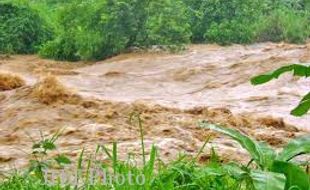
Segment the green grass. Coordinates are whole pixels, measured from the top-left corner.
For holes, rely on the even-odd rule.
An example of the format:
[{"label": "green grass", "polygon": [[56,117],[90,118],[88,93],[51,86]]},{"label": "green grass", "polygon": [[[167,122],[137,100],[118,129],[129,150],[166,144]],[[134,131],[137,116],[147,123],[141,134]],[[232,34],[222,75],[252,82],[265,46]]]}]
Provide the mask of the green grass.
[{"label": "green grass", "polygon": [[[132,121],[136,121],[140,129],[141,139],[141,147],[142,157],[139,158],[129,155],[126,161],[119,159],[117,143],[113,143],[111,150],[104,145],[98,145],[94,153],[90,155],[86,155],[84,149],[82,149],[75,167],[67,157],[63,155],[59,155],[54,158],[47,159],[48,152],[56,149],[55,143],[61,132],[58,132],[50,138],[42,138],[40,142],[34,142],[33,149],[33,155],[35,159],[30,161],[29,167],[26,171],[20,170],[8,175],[5,179],[0,182],[0,190],[18,190],[23,189],[27,190],[86,189],[91,190],[99,189],[136,190],[136,189],[157,190],[165,189],[170,190],[180,189],[189,190],[203,189],[222,190],[289,190],[293,189],[308,190],[310,187],[309,176],[305,171],[304,166],[294,160],[295,157],[310,152],[310,136],[304,136],[293,140],[284,147],[282,152],[277,152],[264,143],[257,142],[235,130],[211,124],[205,121],[202,122],[198,125],[203,128],[208,128],[229,136],[238,142],[242,147],[248,151],[252,159],[247,165],[233,162],[227,163],[222,163],[220,158],[213,149],[210,149],[210,159],[203,163],[199,163],[200,156],[210,139],[206,139],[205,143],[197,153],[193,156],[180,155],[177,159],[166,164],[161,161],[156,146],[152,145],[149,155],[146,155],[143,134],[143,128],[142,121],[139,114],[132,114]],[[63,169],[52,170],[56,164]],[[54,180],[51,179],[51,170],[55,173]],[[106,155],[107,160],[103,161],[97,158],[101,158]],[[137,164],[137,160],[142,160],[141,164]]]},{"label": "green grass", "polygon": [[[200,165],[190,157],[184,156],[180,156],[180,158],[166,165],[158,161],[156,155],[157,150],[155,146],[153,146],[150,156],[144,166],[136,166],[132,160],[124,162],[118,159],[117,158],[116,144],[115,144],[112,152],[102,147],[99,149],[105,154],[108,152],[110,164],[99,163],[94,160],[82,159],[80,162],[84,172],[79,178],[79,186],[77,187],[73,184],[63,184],[59,181],[55,180],[56,182],[51,185],[47,184],[52,182],[43,180],[32,172],[30,174],[16,173],[12,175],[4,181],[0,183],[0,190],[15,189],[30,189],[28,190],[55,189],[125,189],[123,190],[132,189],[134,190],[139,189],[209,189],[214,189],[218,190],[227,189],[235,190],[244,189],[250,189],[252,185],[251,182],[241,181],[233,178],[220,162],[217,160],[215,155],[209,163],[202,165]],[[132,184],[128,180],[123,184],[120,185],[117,181],[114,181],[110,184],[105,184],[101,181],[90,182],[89,177],[90,173],[88,169],[95,166],[101,169],[101,171],[109,171],[107,176],[116,175],[120,175],[127,176],[131,174]],[[145,175],[145,182],[142,186],[140,181],[139,183],[135,182],[138,175]]]}]

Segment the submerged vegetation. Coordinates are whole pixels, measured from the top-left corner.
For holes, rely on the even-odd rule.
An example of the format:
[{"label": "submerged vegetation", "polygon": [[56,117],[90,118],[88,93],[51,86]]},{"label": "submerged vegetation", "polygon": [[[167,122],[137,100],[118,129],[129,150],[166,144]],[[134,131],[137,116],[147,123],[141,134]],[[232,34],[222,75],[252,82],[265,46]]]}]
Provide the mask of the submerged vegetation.
[{"label": "submerged vegetation", "polygon": [[267,0],[252,0],[248,1],[238,0],[233,1],[219,0],[105,0],[92,0],[88,1],[76,0],[63,1],[59,0],[18,0],[10,1],[2,0],[0,4],[0,53],[29,53],[38,52],[41,56],[54,59],[75,61],[80,60],[93,60],[106,58],[122,52],[131,47],[148,47],[154,45],[164,45],[169,46],[190,43],[217,43],[221,44],[261,42],[265,41],[302,43],[309,37],[310,31],[309,26],[310,18],[308,1],[302,0],[283,0],[279,1]]}]

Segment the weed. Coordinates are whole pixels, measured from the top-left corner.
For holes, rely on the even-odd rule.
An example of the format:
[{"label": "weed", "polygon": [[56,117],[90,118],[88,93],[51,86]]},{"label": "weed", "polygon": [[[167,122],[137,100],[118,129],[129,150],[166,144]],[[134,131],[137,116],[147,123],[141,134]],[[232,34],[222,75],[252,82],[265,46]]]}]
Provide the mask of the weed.
[{"label": "weed", "polygon": [[[238,168],[239,174],[242,173],[242,178],[250,178],[253,182],[256,189],[277,190],[275,189],[281,190],[286,189],[284,190],[295,189],[308,190],[310,186],[309,176],[304,170],[297,162],[293,162],[292,159],[300,155],[310,153],[310,136],[303,136],[295,139],[290,142],[283,148],[282,152],[278,153],[266,144],[264,143],[257,142],[233,129],[226,128],[203,121],[200,124],[201,127],[211,129],[233,138],[236,141],[244,148],[248,151],[252,158],[250,162],[247,167],[243,168],[244,167]],[[248,168],[254,160],[257,167],[254,169]]]},{"label": "weed", "polygon": [[[131,121],[136,121],[140,130],[141,145],[143,162],[142,166],[135,164],[135,157],[129,157],[127,161],[123,161],[119,158],[118,153],[117,143],[114,142],[111,149],[104,145],[98,145],[94,153],[87,157],[84,148],[81,152],[76,165],[76,178],[72,181],[65,181],[66,177],[58,177],[56,181],[50,182],[51,179],[46,177],[44,171],[51,168],[51,163],[48,157],[49,152],[56,149],[55,141],[59,138],[60,132],[58,132],[50,138],[44,138],[43,135],[41,141],[37,143],[34,142],[32,155],[36,158],[30,162],[30,166],[28,172],[32,172],[36,175],[23,175],[16,173],[0,183],[0,189],[15,189],[26,188],[30,190],[35,189],[69,189],[87,189],[91,190],[100,189],[134,189],[143,189],[156,190],[165,189],[172,190],[177,189],[192,190],[196,189],[235,190],[286,190],[294,188],[304,190],[308,190],[310,185],[309,181],[309,177],[305,172],[302,165],[297,162],[293,161],[296,156],[309,153],[310,138],[306,136],[295,139],[288,143],[280,153],[276,152],[264,143],[259,143],[242,134],[235,130],[222,127],[204,122],[199,123],[201,127],[211,129],[227,135],[239,142],[249,153],[253,159],[246,165],[242,165],[233,162],[229,163],[221,163],[219,157],[213,149],[211,149],[211,157],[208,162],[202,165],[197,163],[199,156],[203,151],[210,139],[208,138],[195,157],[190,157],[182,155],[177,159],[167,164],[161,162],[158,156],[158,149],[153,145],[151,149],[149,157],[145,154],[144,147],[145,149],[142,121],[138,113],[131,114]],[[60,154],[52,160],[61,166],[70,165],[71,162],[65,155]],[[119,176],[125,176],[124,180],[120,183]],[[105,160],[100,159],[104,154],[107,159]],[[69,174],[69,169],[65,171]],[[106,178],[102,178],[103,173]]]}]

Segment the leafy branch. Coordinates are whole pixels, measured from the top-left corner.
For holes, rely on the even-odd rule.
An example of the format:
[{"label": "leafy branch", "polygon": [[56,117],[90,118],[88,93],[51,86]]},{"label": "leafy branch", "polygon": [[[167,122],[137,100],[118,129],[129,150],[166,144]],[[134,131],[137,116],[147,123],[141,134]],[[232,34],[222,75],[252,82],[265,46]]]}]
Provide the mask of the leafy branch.
[{"label": "leafy branch", "polygon": [[[287,72],[293,72],[294,77],[295,76],[306,77],[306,78],[310,77],[310,66],[303,65],[297,64],[291,64],[293,65],[284,66],[272,72],[271,72],[261,75],[254,77],[250,80],[253,85],[258,85],[266,83],[274,79],[278,79],[281,75]],[[305,115],[310,109],[310,91],[308,94],[304,96],[297,107],[291,111],[291,114],[299,117]]]}]

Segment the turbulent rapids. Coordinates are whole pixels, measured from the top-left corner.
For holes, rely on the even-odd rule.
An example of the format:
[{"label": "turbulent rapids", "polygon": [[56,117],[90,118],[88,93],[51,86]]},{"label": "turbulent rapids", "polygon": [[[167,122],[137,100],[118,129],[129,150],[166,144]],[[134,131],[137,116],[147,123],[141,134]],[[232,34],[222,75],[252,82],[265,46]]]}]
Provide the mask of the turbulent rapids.
[{"label": "turbulent rapids", "polygon": [[[310,80],[294,77],[288,74],[268,84],[256,87],[249,83],[251,77],[291,63],[310,63],[310,44],[300,45],[264,43],[247,46],[234,45],[227,47],[212,45],[192,45],[185,51],[177,54],[159,53],[133,53],[123,54],[101,62],[91,63],[78,62],[74,63],[44,60],[34,56],[13,56],[0,58],[0,75],[10,75],[8,83],[13,83],[12,88],[0,90],[0,170],[26,166],[28,161],[33,139],[40,140],[40,130],[45,135],[50,135],[63,128],[63,133],[59,141],[60,151],[76,159],[83,146],[89,152],[93,152],[97,144],[111,145],[115,141],[119,142],[121,153],[139,154],[139,128],[129,123],[129,115],[133,112],[140,112],[144,123],[145,138],[147,147],[154,143],[160,150],[160,155],[163,160],[175,158],[180,151],[190,154],[197,152],[207,138],[212,135],[212,139],[208,146],[214,146],[225,159],[243,161],[247,159],[243,150],[228,138],[217,135],[208,130],[198,128],[197,122],[203,119],[235,128],[259,140],[263,140],[276,147],[280,146],[296,136],[310,131],[310,115],[298,119],[290,115],[290,111],[309,90]],[[201,157],[202,161],[208,157],[209,152],[205,152]]]}]

